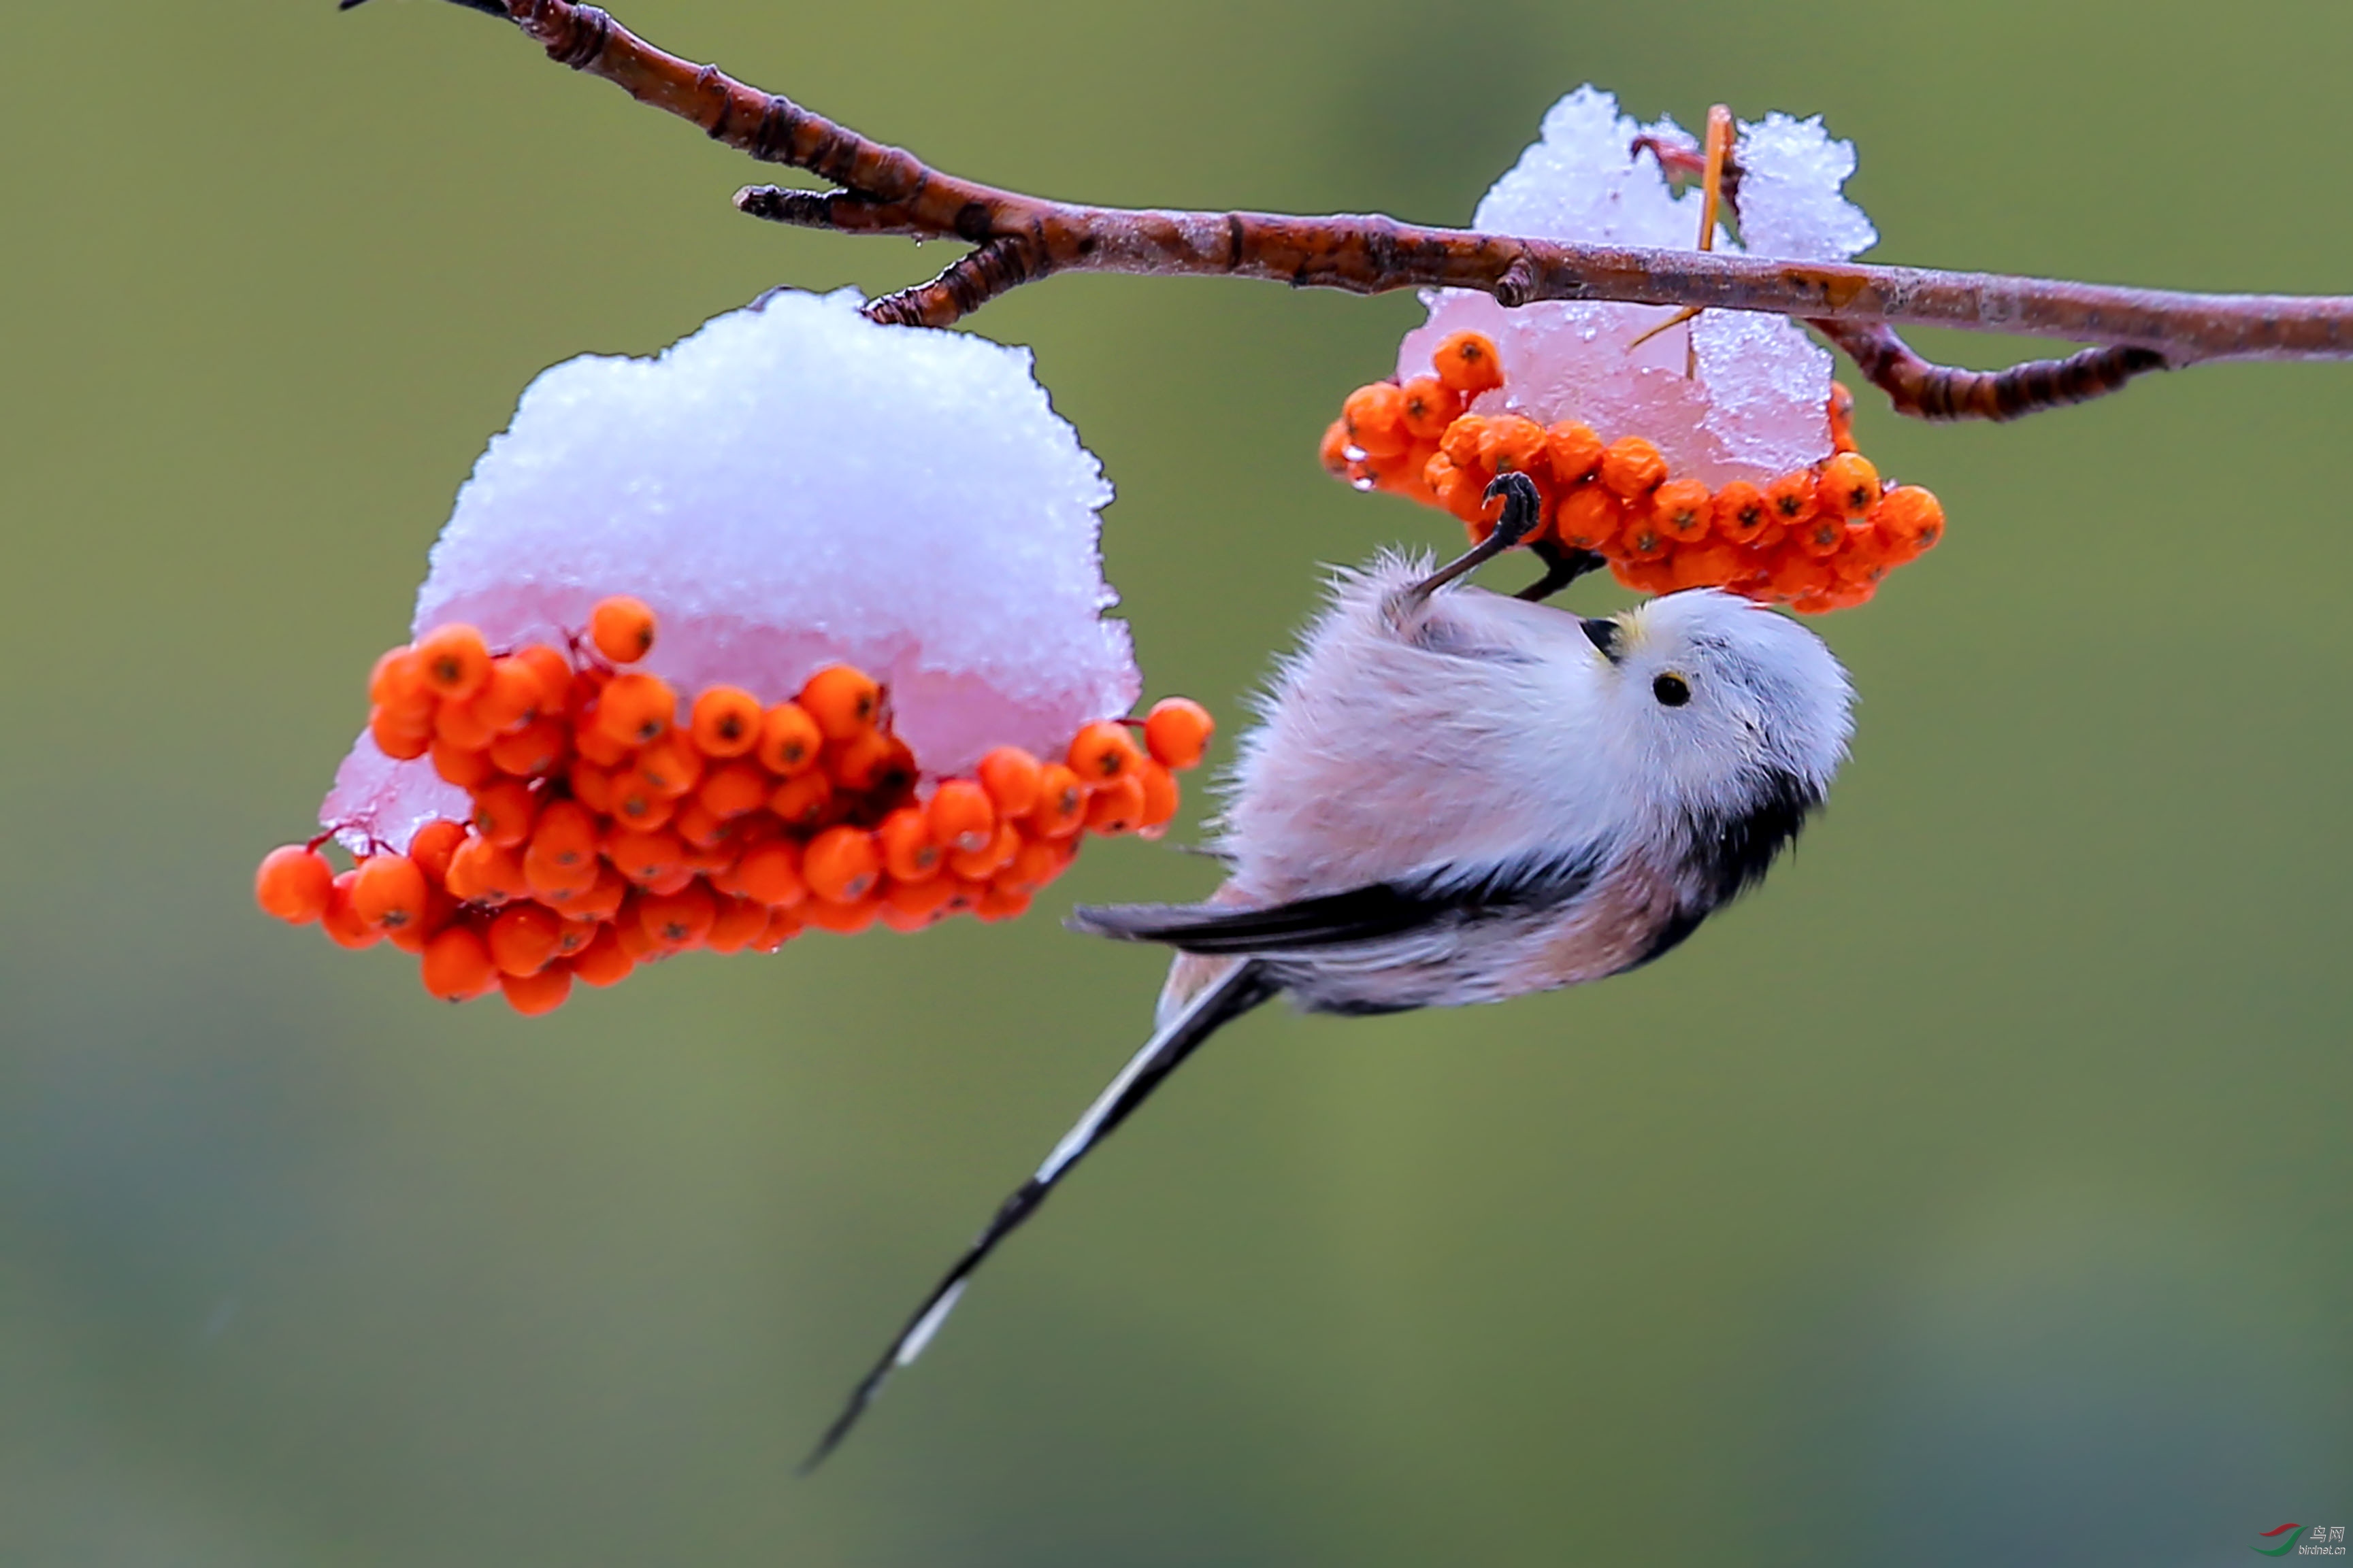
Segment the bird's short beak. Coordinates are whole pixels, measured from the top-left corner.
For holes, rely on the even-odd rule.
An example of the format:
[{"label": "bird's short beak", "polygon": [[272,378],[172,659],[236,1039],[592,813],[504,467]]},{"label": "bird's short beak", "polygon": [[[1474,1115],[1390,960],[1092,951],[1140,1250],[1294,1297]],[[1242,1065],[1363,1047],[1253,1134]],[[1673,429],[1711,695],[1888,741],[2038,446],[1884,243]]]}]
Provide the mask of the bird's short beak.
[{"label": "bird's short beak", "polygon": [[1587,637],[1600,653],[1613,664],[1618,662],[1621,628],[1617,620],[1606,618],[1580,618],[1579,625]]}]

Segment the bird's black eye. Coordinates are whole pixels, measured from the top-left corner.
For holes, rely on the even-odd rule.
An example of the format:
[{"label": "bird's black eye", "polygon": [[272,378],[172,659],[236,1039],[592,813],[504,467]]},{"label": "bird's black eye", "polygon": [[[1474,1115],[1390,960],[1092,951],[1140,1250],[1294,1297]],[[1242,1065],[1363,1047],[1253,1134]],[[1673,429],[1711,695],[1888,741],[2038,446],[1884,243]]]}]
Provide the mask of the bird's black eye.
[{"label": "bird's black eye", "polygon": [[1657,676],[1652,682],[1653,696],[1661,705],[1672,708],[1683,706],[1689,702],[1692,693],[1688,682],[1679,675],[1669,673]]}]

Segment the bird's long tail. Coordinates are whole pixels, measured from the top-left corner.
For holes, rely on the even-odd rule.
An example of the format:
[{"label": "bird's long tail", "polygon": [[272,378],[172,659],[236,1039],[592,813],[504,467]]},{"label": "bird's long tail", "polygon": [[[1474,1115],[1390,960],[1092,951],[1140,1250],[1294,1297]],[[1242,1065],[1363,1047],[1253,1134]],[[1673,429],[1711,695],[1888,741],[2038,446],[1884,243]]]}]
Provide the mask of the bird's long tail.
[{"label": "bird's long tail", "polygon": [[1071,1167],[1123,1121],[1218,1028],[1271,997],[1279,990],[1258,962],[1244,960],[1200,991],[1138,1050],[1030,1177],[1009,1195],[995,1216],[923,1300],[882,1356],[851,1393],[844,1407],[799,1468],[804,1476],[813,1470],[844,1440],[892,1372],[916,1360],[959,1300],[972,1274],[1006,1237],[1026,1221]]}]

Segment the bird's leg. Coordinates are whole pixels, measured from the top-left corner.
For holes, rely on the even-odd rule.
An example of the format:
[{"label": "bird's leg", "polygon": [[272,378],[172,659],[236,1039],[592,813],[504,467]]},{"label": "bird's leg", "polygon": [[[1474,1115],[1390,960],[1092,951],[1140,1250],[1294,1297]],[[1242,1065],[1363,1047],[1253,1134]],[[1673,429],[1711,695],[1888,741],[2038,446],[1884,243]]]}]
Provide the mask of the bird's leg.
[{"label": "bird's leg", "polygon": [[1546,565],[1544,575],[1514,595],[1524,602],[1540,603],[1557,594],[1585,575],[1606,565],[1604,557],[1595,552],[1566,546],[1552,539],[1537,539],[1528,548]]},{"label": "bird's leg", "polygon": [[1542,521],[1542,499],[1534,482],[1524,474],[1515,472],[1500,475],[1486,488],[1485,500],[1502,495],[1504,508],[1493,531],[1485,539],[1420,582],[1400,592],[1390,605],[1391,619],[1400,621],[1419,609],[1436,590],[1465,575],[1499,554],[1522,543]]}]

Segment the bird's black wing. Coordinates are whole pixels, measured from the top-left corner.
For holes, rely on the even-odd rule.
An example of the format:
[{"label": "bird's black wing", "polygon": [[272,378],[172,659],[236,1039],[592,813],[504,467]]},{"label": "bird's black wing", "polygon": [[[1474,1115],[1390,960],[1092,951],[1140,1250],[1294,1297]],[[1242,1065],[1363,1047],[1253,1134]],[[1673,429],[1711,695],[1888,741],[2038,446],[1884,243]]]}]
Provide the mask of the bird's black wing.
[{"label": "bird's black wing", "polygon": [[992,1220],[927,1296],[880,1360],[863,1378],[801,1468],[805,1475],[820,1464],[847,1436],[892,1372],[915,1361],[956,1304],[975,1269],[1006,1237],[1029,1217],[1067,1172],[1133,1112],[1218,1027],[1272,997],[1280,988],[1256,963],[1243,962],[1205,989],[1145,1044],[1054,1149],[1034,1174],[1009,1195]]},{"label": "bird's black wing", "polygon": [[1161,942],[1187,952],[1208,955],[1294,953],[1377,942],[1446,922],[1495,917],[1531,908],[1555,906],[1580,895],[1592,884],[1605,859],[1599,848],[1582,847],[1567,852],[1530,855],[1451,873],[1376,883],[1266,907],[1148,904],[1080,907],[1067,922],[1075,931],[1123,940]]}]

